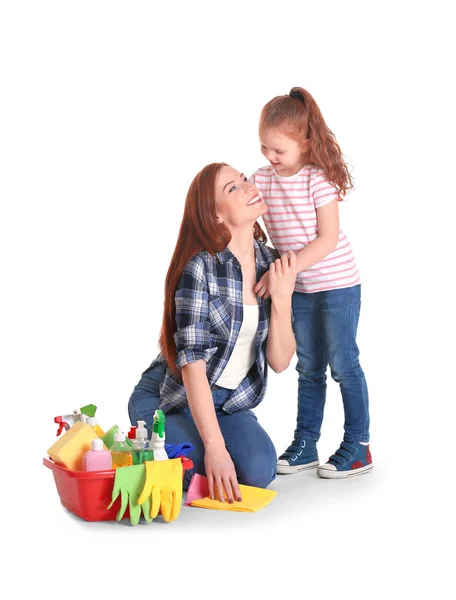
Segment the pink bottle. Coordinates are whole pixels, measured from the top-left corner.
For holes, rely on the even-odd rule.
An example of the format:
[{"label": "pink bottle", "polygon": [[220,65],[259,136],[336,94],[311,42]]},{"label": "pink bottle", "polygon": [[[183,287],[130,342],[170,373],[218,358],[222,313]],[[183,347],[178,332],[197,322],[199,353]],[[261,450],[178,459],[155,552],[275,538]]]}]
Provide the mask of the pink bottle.
[{"label": "pink bottle", "polygon": [[112,458],[111,453],[103,448],[103,443],[102,439],[92,439],[92,449],[86,452],[82,458],[82,470],[87,471],[97,471],[112,470]]}]

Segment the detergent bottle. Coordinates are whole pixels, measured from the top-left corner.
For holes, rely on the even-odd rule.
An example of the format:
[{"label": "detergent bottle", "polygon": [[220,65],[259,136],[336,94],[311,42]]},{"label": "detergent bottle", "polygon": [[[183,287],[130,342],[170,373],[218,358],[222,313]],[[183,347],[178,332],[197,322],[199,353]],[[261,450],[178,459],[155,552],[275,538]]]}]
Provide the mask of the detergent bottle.
[{"label": "detergent bottle", "polygon": [[93,417],[87,417],[86,419],[86,423],[91,426],[99,438],[102,438],[105,434],[105,433],[98,424],[97,418]]},{"label": "detergent bottle", "polygon": [[102,440],[98,438],[99,439],[93,439],[91,443],[91,449],[84,454],[82,458],[82,470],[87,471],[97,471],[112,470],[112,456],[110,452],[104,449],[104,445]]},{"label": "detergent bottle", "polygon": [[117,432],[120,428],[116,425],[111,426],[102,437],[102,439],[107,448],[110,450],[114,443],[114,437]]},{"label": "detergent bottle", "polygon": [[133,442],[133,464],[142,464],[144,461],[153,460],[153,453],[151,447],[150,441],[148,439],[148,435],[145,421],[140,420],[135,428],[135,438]]},{"label": "detergent bottle", "polygon": [[132,450],[125,440],[125,435],[119,428],[114,436],[114,443],[110,449],[112,460],[112,468],[115,469],[119,467],[128,466],[133,465],[132,456]]},{"label": "detergent bottle", "polygon": [[164,460],[169,459],[165,449],[165,416],[162,410],[156,409],[154,415],[154,420],[153,424],[152,431],[151,445],[153,453],[153,460]]}]

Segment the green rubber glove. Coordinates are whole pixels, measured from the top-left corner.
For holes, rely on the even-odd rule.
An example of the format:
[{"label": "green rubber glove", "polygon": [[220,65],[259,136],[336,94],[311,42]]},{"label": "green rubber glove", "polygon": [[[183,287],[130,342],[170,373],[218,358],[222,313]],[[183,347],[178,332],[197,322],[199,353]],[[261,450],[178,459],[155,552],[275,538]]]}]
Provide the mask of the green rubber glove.
[{"label": "green rubber glove", "polygon": [[115,520],[120,521],[124,516],[127,506],[129,506],[130,520],[132,525],[137,525],[142,511],[147,523],[152,521],[150,513],[150,499],[147,500],[147,505],[143,502],[141,507],[138,503],[138,499],[144,487],[146,479],[146,472],[144,464],[116,468],[116,470],[111,502],[107,508],[111,508],[116,499],[121,495],[121,506]]}]

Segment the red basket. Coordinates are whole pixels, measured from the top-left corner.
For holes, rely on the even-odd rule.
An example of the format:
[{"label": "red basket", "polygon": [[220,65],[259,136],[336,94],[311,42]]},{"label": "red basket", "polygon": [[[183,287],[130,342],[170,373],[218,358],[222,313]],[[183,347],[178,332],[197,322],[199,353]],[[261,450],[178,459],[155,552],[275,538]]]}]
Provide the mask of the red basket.
[{"label": "red basket", "polygon": [[[87,521],[116,520],[116,516],[120,508],[120,496],[115,502],[111,508],[106,508],[111,503],[115,474],[115,470],[97,471],[73,471],[48,459],[44,458],[42,463],[53,472],[54,479],[61,502],[66,509]],[[193,467],[193,463],[189,458],[181,457],[183,472]],[[129,511],[127,507],[123,518],[129,518]]]}]

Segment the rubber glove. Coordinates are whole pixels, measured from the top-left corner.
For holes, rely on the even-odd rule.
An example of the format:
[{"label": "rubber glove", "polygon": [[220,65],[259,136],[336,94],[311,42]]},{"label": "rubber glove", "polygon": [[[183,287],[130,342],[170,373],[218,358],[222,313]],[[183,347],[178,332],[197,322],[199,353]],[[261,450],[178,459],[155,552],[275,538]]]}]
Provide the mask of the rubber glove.
[{"label": "rubber glove", "polygon": [[107,508],[111,508],[116,499],[121,495],[121,506],[115,520],[120,521],[124,516],[127,506],[129,506],[130,520],[132,525],[137,525],[142,511],[146,521],[151,523],[150,511],[151,513],[150,499],[147,499],[139,505],[138,499],[146,481],[146,471],[143,463],[139,465],[135,465],[117,468],[116,470],[111,502]]},{"label": "rubber glove", "polygon": [[187,456],[195,448],[191,443],[187,442],[188,443],[176,444],[169,444],[165,443],[165,450],[167,454],[169,459],[175,458],[179,456]]},{"label": "rubber glove", "polygon": [[144,463],[146,472],[146,478],[144,487],[138,501],[138,505],[143,505],[150,499],[150,516],[153,520],[161,510],[165,522],[169,522],[176,519],[179,515],[182,501],[183,471],[182,460],[179,458],[159,461],[147,461]]}]

